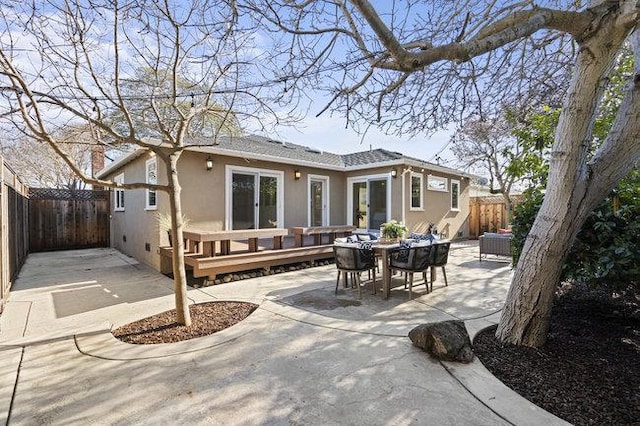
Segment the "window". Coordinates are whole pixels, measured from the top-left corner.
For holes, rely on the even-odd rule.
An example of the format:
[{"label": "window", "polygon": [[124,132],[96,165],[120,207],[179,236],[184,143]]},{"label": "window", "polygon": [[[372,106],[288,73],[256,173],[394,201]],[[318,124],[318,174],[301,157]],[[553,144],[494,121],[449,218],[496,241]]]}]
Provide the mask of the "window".
[{"label": "window", "polygon": [[423,175],[416,173],[411,173],[411,201],[410,210],[423,210],[423,195],[422,191],[423,185]]},{"label": "window", "polygon": [[459,204],[460,186],[460,182],[455,180],[451,180],[451,210],[459,210]]},{"label": "window", "polygon": [[[156,158],[152,158],[146,161],[146,183],[151,184],[157,184],[157,162]],[[153,210],[157,209],[157,195],[155,190],[146,189],[146,203],[145,208],[148,210]]]},{"label": "window", "polygon": [[429,190],[446,192],[447,190],[447,179],[442,177],[435,176],[429,175],[428,178],[427,186]]},{"label": "window", "polygon": [[[116,188],[114,191],[114,211],[125,211],[124,196],[125,191],[122,189]],[[114,178],[114,182],[120,184],[124,183],[124,175],[120,174]]]}]

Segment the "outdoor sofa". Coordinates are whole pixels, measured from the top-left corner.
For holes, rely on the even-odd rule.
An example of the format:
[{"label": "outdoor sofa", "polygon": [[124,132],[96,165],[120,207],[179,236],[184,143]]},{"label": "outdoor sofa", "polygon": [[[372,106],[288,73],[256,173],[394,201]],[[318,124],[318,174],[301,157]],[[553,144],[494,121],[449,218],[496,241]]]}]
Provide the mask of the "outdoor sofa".
[{"label": "outdoor sofa", "polygon": [[502,256],[511,256],[511,245],[512,233],[485,233],[479,237],[480,262],[482,260],[482,256],[490,254]]}]

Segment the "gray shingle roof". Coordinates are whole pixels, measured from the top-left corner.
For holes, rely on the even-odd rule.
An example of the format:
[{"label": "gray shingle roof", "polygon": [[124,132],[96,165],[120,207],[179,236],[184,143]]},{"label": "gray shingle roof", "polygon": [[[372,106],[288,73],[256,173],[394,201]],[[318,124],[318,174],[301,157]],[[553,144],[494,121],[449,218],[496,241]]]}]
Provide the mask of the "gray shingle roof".
[{"label": "gray shingle roof", "polygon": [[[267,157],[274,161],[280,160],[287,163],[316,164],[320,167],[324,166],[334,169],[344,169],[364,167],[369,165],[373,166],[377,164],[393,162],[407,162],[459,175],[463,172],[447,167],[441,166],[419,159],[383,149],[376,149],[341,155],[292,143],[280,141],[256,135],[230,137],[224,136],[218,137],[214,145],[211,139],[205,138],[195,138],[185,141],[187,145],[197,147],[197,151],[216,153],[238,157],[249,156]],[[121,166],[136,156],[134,155],[118,160],[101,171],[100,175],[107,171]]]},{"label": "gray shingle roof", "polygon": [[[340,155],[310,148],[310,147],[275,140],[260,136],[252,135],[251,136],[229,137],[219,137],[217,140],[218,144],[214,148],[238,152],[239,153],[248,153],[285,159],[317,163],[341,167],[344,163]],[[196,139],[196,145],[199,145],[202,141]]]}]

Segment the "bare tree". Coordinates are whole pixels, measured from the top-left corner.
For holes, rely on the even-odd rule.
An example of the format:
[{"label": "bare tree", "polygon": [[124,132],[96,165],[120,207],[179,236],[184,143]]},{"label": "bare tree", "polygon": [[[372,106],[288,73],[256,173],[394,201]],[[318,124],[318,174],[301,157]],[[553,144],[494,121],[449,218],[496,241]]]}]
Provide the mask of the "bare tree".
[{"label": "bare tree", "polygon": [[[63,2],[3,2],[1,9],[0,62],[1,87],[7,106],[2,116],[11,120],[21,131],[46,144],[84,181],[92,184],[127,189],[144,188],[167,192],[170,200],[172,226],[174,288],[178,323],[187,325],[191,323],[186,295],[182,217],[177,162],[189,143],[188,135],[213,116],[218,127],[209,130],[212,145],[218,133],[225,133],[242,119],[256,119],[273,112],[261,99],[267,87],[255,84],[251,61],[258,61],[252,29],[241,26],[238,12],[233,3],[221,0],[176,3],[153,0],[122,2],[115,0],[67,0]],[[75,162],[58,136],[58,131],[70,124],[86,126],[97,143],[107,146],[129,145],[149,149],[166,166],[167,183],[130,182],[125,184],[92,178]]]},{"label": "bare tree", "polygon": [[[26,184],[32,187],[63,188],[72,190],[77,189],[84,189],[88,186],[50,146],[29,136],[13,134],[5,137],[5,141],[0,148],[3,154],[20,173]],[[55,138],[77,167],[87,175],[94,176],[94,173],[100,171],[94,166],[104,167],[104,157],[121,155],[120,150],[110,149],[97,143],[94,139],[89,129],[82,126],[68,125],[56,133]]]},{"label": "bare tree", "polygon": [[357,127],[375,122],[382,128],[404,134],[434,129],[473,114],[484,115],[497,111],[503,101],[510,105],[535,104],[538,100],[564,96],[553,148],[546,196],[518,263],[497,332],[500,340],[537,347],[546,341],[553,291],[559,280],[564,257],[587,215],[634,165],[640,156],[640,31],[634,32],[636,75],[629,84],[612,129],[591,158],[588,154],[592,139],[592,128],[608,73],[624,41],[631,36],[639,21],[640,3],[633,1],[593,1],[583,8],[582,2],[548,0],[543,8],[530,1],[476,1],[460,0],[448,2],[435,1],[381,2],[375,7],[368,0],[284,0],[264,1],[247,1],[246,6],[270,28],[278,31],[282,56],[278,57],[284,89],[290,97],[311,84],[329,91],[333,96],[328,106],[345,114],[347,121]]},{"label": "bare tree", "polygon": [[505,154],[505,150],[517,155],[513,150],[518,150],[518,146],[514,142],[511,132],[511,126],[501,117],[495,117],[491,119],[474,119],[466,121],[461,128],[457,130],[452,139],[451,149],[463,168],[473,170],[477,173],[489,173],[489,184],[491,192],[501,194],[505,201],[507,216],[507,223],[510,223],[512,215],[512,204],[510,194],[513,186],[519,180],[508,172],[509,156]]}]

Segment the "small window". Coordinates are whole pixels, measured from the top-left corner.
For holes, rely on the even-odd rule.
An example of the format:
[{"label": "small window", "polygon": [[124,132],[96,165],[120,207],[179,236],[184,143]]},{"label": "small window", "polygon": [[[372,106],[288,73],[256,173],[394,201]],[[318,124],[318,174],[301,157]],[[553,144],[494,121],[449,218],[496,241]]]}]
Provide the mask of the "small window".
[{"label": "small window", "polygon": [[413,173],[411,175],[411,201],[410,210],[423,210],[423,174]]},{"label": "small window", "polygon": [[451,180],[451,210],[459,210],[459,204],[460,186],[460,182],[455,180]]},{"label": "small window", "polygon": [[[153,158],[146,161],[146,183],[151,184],[157,184],[157,163],[156,158]],[[145,208],[148,210],[153,210],[157,209],[157,195],[155,190],[146,189],[146,204]]]},{"label": "small window", "polygon": [[446,192],[447,190],[447,179],[442,177],[435,176],[429,175],[428,177],[427,186],[429,190]]},{"label": "small window", "polygon": [[[114,191],[114,211],[125,211],[124,189],[116,188]],[[114,178],[114,182],[120,184],[124,183],[124,175],[120,174]]]}]

